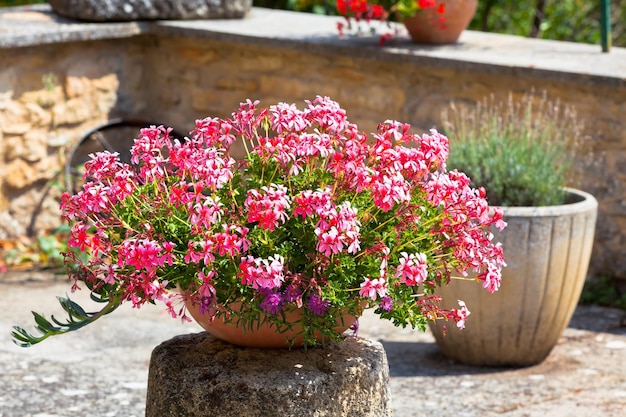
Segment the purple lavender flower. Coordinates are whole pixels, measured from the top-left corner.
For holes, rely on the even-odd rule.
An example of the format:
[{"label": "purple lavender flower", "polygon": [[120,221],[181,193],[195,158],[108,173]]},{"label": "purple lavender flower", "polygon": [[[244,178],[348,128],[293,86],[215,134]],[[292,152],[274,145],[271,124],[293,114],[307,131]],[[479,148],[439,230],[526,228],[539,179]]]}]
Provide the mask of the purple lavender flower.
[{"label": "purple lavender flower", "polygon": [[306,308],[310,311],[315,315],[319,316],[324,314],[330,307],[330,302],[327,300],[322,299],[322,298],[315,294],[311,294],[306,303]]}]

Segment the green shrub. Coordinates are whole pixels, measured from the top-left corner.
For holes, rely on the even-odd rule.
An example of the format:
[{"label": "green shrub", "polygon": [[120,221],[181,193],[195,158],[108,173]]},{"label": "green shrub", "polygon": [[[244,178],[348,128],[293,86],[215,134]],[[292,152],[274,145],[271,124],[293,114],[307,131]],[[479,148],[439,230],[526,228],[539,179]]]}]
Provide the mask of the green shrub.
[{"label": "green shrub", "polygon": [[[541,1],[533,0],[481,0],[478,4],[477,12],[470,25],[470,29],[555,40],[600,44],[600,1],[588,0],[545,0]],[[614,46],[626,46],[626,0],[613,0],[611,6],[612,37]]]},{"label": "green shrub", "polygon": [[336,15],[336,0],[254,0],[253,5],[257,7],[262,7],[297,11],[328,15]]},{"label": "green shrub", "polygon": [[626,310],[626,294],[619,291],[617,283],[614,279],[606,276],[588,278],[584,286],[579,303],[583,305],[598,305],[612,307]]},{"label": "green shrub", "polygon": [[523,95],[519,100],[514,100],[511,93],[507,102],[498,102],[492,97],[483,100],[474,107],[452,103],[442,114],[444,131],[450,140],[449,168],[465,172],[472,180],[472,185],[485,187],[490,204],[502,206],[539,206],[563,204],[566,194],[563,189],[572,178],[574,159],[582,137],[582,124],[577,120],[575,110],[570,107],[562,108],[559,103],[548,100],[545,92],[540,98],[531,93]]},{"label": "green shrub", "polygon": [[0,7],[9,7],[25,5],[34,4],[40,4],[45,3],[45,0],[0,0]]}]

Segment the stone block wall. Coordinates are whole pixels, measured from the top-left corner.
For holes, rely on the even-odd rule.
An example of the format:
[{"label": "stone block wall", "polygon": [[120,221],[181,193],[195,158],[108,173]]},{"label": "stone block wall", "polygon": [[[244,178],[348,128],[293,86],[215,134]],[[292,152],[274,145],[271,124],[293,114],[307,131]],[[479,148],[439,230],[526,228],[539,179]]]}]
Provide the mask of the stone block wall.
[{"label": "stone block wall", "polygon": [[91,128],[116,115],[125,115],[157,121],[185,133],[192,129],[195,119],[208,116],[227,117],[245,98],[258,99],[266,105],[284,101],[302,106],[303,100],[324,94],[338,101],[348,112],[348,117],[365,131],[374,131],[378,123],[390,118],[408,122],[421,131],[441,127],[440,111],[452,101],[474,103],[490,93],[504,99],[510,92],[520,95],[534,88],[575,107],[587,126],[586,131],[593,139],[594,162],[579,187],[594,194],[599,199],[600,209],[591,273],[626,277],[626,123],[623,117],[626,89],[624,80],[599,81],[595,78],[537,74],[532,71],[503,70],[473,65],[441,65],[433,61],[396,58],[366,51],[351,54],[339,49],[285,46],[275,41],[266,44],[200,36],[178,36],[158,31],[113,40],[97,40],[0,49],[0,223],[0,240],[26,234],[35,235],[60,224],[58,208],[60,191],[55,182],[62,183],[60,175],[68,148]]},{"label": "stone block wall", "polygon": [[90,128],[107,120],[113,114],[137,111],[141,106],[142,48],[135,42],[115,42],[105,41],[63,44],[28,48],[0,49],[0,129],[0,239],[36,234],[59,225],[59,202],[63,181],[63,166],[68,148]]}]

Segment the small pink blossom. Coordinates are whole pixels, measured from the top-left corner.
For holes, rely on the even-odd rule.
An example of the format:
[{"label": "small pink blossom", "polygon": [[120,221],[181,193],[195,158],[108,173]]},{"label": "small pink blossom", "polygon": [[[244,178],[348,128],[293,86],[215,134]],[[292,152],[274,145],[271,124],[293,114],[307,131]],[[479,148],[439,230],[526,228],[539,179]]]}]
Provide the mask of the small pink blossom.
[{"label": "small pink blossom", "polygon": [[113,179],[122,165],[119,159],[119,153],[117,152],[112,153],[108,151],[98,152],[94,154],[89,154],[89,160],[84,164],[85,170],[84,178],[91,178],[96,181],[109,181]]},{"label": "small pink blossom", "polygon": [[296,132],[300,132],[304,131],[309,127],[310,123],[305,117],[304,113],[297,108],[294,104],[280,103],[269,108],[269,117],[272,128],[274,130],[280,135],[283,131]]},{"label": "small pink blossom", "polygon": [[238,275],[241,279],[241,284],[250,285],[255,289],[263,288],[268,289],[278,288],[284,282],[284,258],[279,255],[274,255],[266,259],[249,256],[242,258],[239,267],[240,271]]},{"label": "small pink blossom", "polygon": [[76,222],[72,227],[70,233],[70,237],[68,241],[68,246],[71,248],[76,248],[82,251],[86,251],[91,245],[91,235],[92,234],[88,233],[90,226],[81,222]]},{"label": "small pink blossom", "polygon": [[332,196],[330,187],[323,190],[319,189],[315,191],[309,190],[303,191],[294,197],[293,202],[294,202],[293,215],[304,218],[313,214],[321,215],[321,214],[329,211],[332,207]]},{"label": "small pink blossom", "polygon": [[248,250],[250,243],[246,236],[249,229],[233,225],[229,226],[225,224],[223,226],[224,231],[215,233],[211,236],[211,240],[213,243],[214,252],[221,256],[228,256],[233,257]]},{"label": "small pink blossom", "polygon": [[415,286],[421,284],[426,279],[428,271],[426,255],[422,253],[414,254],[407,254],[406,252],[402,252],[399,260],[399,264],[396,268],[396,278],[400,278],[401,282],[409,286]]},{"label": "small pink blossom", "polygon": [[248,212],[248,222],[258,222],[260,227],[269,230],[274,230],[279,224],[283,224],[288,218],[287,210],[290,208],[290,199],[287,194],[287,187],[277,184],[271,184],[269,187],[263,186],[260,191],[252,189],[248,191],[248,196],[244,204]]},{"label": "small pink blossom", "polygon": [[204,271],[200,271],[198,275],[199,278],[202,282],[201,286],[199,287],[198,292],[202,297],[206,297],[210,298],[216,295],[216,291],[213,285],[213,281],[216,275],[215,271],[212,270],[205,273]]},{"label": "small pink blossom", "polygon": [[143,270],[152,273],[159,267],[172,262],[171,253],[173,244],[166,242],[163,245],[156,241],[148,239],[138,239],[132,238],[122,241],[119,248],[118,261],[119,267],[131,266],[138,270]]},{"label": "small pink blossom", "polygon": [[141,129],[139,134],[131,148],[131,162],[140,167],[140,177],[147,181],[162,179],[165,174],[164,164],[167,163],[167,158],[163,155],[163,150],[169,145],[170,135],[172,128],[166,128],[162,126],[149,126],[151,127]]},{"label": "small pink blossom", "polygon": [[217,147],[221,146],[228,150],[236,138],[232,124],[224,120],[217,118],[208,118],[196,120],[196,128],[191,133],[193,140],[201,144],[212,147]]},{"label": "small pink blossom", "polygon": [[388,289],[388,285],[387,281],[383,278],[371,279],[367,276],[360,286],[359,295],[363,297],[368,298],[375,300],[379,297],[383,297],[387,295]]},{"label": "small pink blossom", "polygon": [[115,264],[106,264],[108,265],[103,265],[102,270],[103,273],[99,275],[103,281],[108,284],[114,284],[118,278],[117,279],[117,274],[119,269],[119,265]]},{"label": "small pink blossom", "polygon": [[340,253],[343,247],[342,238],[339,233],[336,227],[331,227],[326,231],[322,232],[320,229],[316,229],[316,234],[318,235],[318,239],[317,250],[327,256]]},{"label": "small pink blossom", "polygon": [[453,309],[447,314],[447,318],[453,320],[456,324],[459,329],[465,329],[465,324],[470,314],[470,312],[463,301],[459,300],[458,299],[458,303],[460,307],[459,309]]},{"label": "small pink blossom", "polygon": [[187,294],[177,293],[168,293],[164,295],[162,300],[166,306],[166,310],[170,317],[175,318],[180,317],[182,323],[191,322],[192,320],[188,314],[185,301],[191,297]]},{"label": "small pink blossom", "polygon": [[201,203],[199,202],[194,205],[190,214],[189,220],[196,228],[205,229],[209,229],[220,222],[223,212],[223,207],[218,196],[212,196],[204,199]]}]

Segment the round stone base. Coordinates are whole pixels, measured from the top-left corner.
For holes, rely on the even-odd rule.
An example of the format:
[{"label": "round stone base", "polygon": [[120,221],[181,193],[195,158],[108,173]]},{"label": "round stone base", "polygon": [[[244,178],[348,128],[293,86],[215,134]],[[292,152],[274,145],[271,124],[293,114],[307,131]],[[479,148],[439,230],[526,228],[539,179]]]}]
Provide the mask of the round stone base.
[{"label": "round stone base", "polygon": [[178,336],[163,343],[153,350],[150,363],[146,410],[146,417],[188,416],[253,417],[320,417],[386,417],[391,415],[387,357],[381,344],[372,340],[351,337],[340,343],[321,348],[282,350],[242,348],[222,341],[205,332]]},{"label": "round stone base", "polygon": [[102,22],[109,21],[156,20],[210,19],[241,18],[252,8],[252,0],[47,0],[56,13],[62,16],[81,20]]}]

